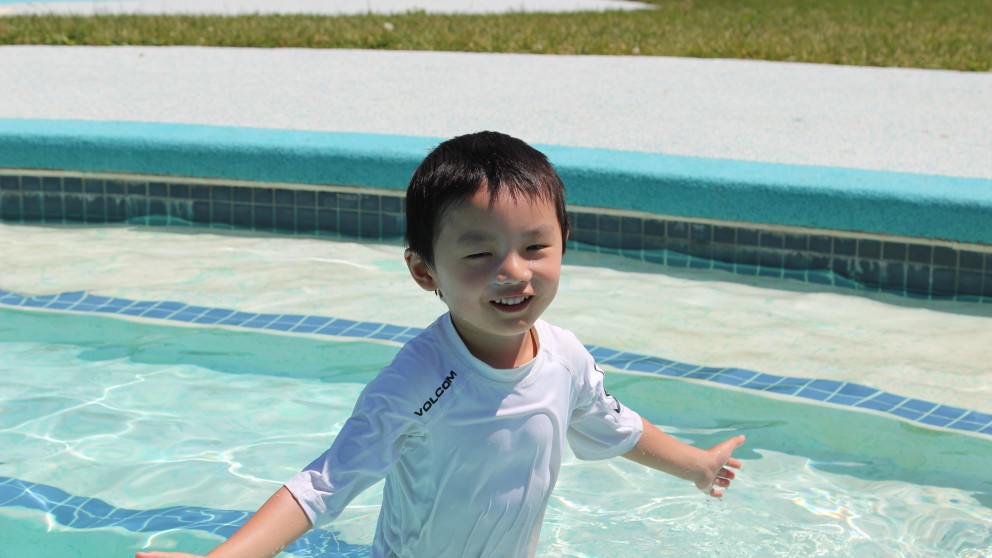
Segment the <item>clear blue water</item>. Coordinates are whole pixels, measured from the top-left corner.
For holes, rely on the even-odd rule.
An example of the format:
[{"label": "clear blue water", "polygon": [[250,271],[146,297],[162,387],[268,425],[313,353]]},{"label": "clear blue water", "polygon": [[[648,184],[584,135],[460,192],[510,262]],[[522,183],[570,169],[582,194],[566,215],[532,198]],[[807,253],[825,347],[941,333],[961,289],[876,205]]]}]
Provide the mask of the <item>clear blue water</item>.
[{"label": "clear blue water", "polygon": [[[288,477],[327,447],[346,418],[362,386],[397,352],[396,343],[127,320],[101,315],[0,308],[0,503],[0,556],[126,556],[143,547],[204,552],[228,534]],[[992,461],[992,439],[922,427],[892,418],[695,382],[612,372],[611,391],[665,430],[704,447],[739,432],[747,435],[742,476],[723,501],[711,500],[683,482],[625,461],[584,462],[568,457],[548,512],[539,553],[543,556],[915,556],[986,556],[992,554],[992,477],[982,465]],[[47,229],[17,229],[3,253],[23,249],[0,283],[0,288],[103,289],[138,300],[167,298],[269,312],[295,297],[308,306],[389,323],[411,312],[404,290],[379,289],[378,277],[403,272],[392,251],[373,247],[363,260],[354,246],[342,247],[355,258],[339,265],[338,255],[274,245],[271,253],[231,238],[199,239],[183,234],[175,242],[191,241],[190,251],[167,271],[153,263],[178,260],[150,253],[147,239],[134,232],[115,239],[99,254],[87,252],[115,231],[74,229],[60,236]],[[378,510],[380,490],[374,488],[361,496],[328,530],[314,531],[289,551],[296,556],[367,556]],[[612,270],[589,281],[602,295],[605,277],[625,276]],[[303,256],[321,260],[313,283]],[[574,277],[562,288],[584,292],[580,278]],[[606,346],[622,343],[620,337],[595,339]],[[145,290],[117,282],[128,275]],[[669,326],[639,321],[642,330]],[[376,297],[361,296],[375,285]]]},{"label": "clear blue water", "polygon": [[[395,346],[365,342],[331,342],[302,337],[133,323],[113,318],[0,310],[0,447],[6,447],[0,477],[38,485],[0,487],[0,532],[14,534],[4,545],[10,556],[73,553],[79,556],[125,555],[146,546],[206,551],[303,464],[323,450],[344,421],[362,385],[395,353]],[[986,555],[992,547],[992,485],[975,470],[992,456],[992,442],[912,426],[892,419],[772,399],[685,382],[637,376],[614,376],[611,391],[667,430],[690,442],[706,446],[738,431],[748,435],[743,476],[723,502],[709,499],[678,481],[621,460],[593,463],[567,459],[543,532],[541,556],[627,556],[703,556],[714,552],[734,556],[789,556]],[[311,536],[293,550],[295,555],[345,556],[366,554],[377,513],[378,488],[365,493],[331,530]],[[18,490],[34,494],[32,506],[6,500]]]}]

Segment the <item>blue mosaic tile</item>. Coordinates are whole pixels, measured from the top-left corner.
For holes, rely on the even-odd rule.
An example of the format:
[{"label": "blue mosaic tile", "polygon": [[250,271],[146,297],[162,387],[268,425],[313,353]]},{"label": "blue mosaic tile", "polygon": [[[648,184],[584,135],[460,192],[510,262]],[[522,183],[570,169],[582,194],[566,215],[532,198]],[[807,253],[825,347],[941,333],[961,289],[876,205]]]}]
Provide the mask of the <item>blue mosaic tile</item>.
[{"label": "blue mosaic tile", "polygon": [[961,408],[945,405],[941,405],[931,411],[930,416],[937,416],[952,419],[956,419],[960,418],[966,414],[967,410]]},{"label": "blue mosaic tile", "polygon": [[734,376],[726,374],[719,374],[712,379],[716,382],[727,385],[736,386],[742,386],[747,383],[747,380]]},{"label": "blue mosaic tile", "polygon": [[153,309],[160,310],[166,312],[170,312],[174,313],[187,307],[188,305],[176,302],[170,301],[161,301],[154,305]]},{"label": "blue mosaic tile", "polygon": [[245,322],[244,326],[248,328],[263,329],[273,322],[278,319],[279,316],[275,314],[256,314]]},{"label": "blue mosaic tile", "polygon": [[887,412],[893,409],[896,405],[892,403],[888,403],[874,399],[869,399],[867,400],[863,400],[854,405],[857,407],[873,410]]},{"label": "blue mosaic tile", "polygon": [[215,324],[220,322],[230,316],[234,314],[234,310],[224,310],[214,309],[216,310],[211,310],[193,319],[191,322],[201,324]]},{"label": "blue mosaic tile", "polygon": [[24,297],[19,300],[19,305],[27,307],[44,308],[48,306],[52,301],[43,297]]},{"label": "blue mosaic tile", "polygon": [[236,312],[220,322],[221,325],[242,325],[249,321],[258,317],[257,313]]},{"label": "blue mosaic tile", "polygon": [[319,328],[324,326],[331,322],[334,319],[332,318],[317,316],[306,316],[300,324],[300,326],[310,327],[314,327]]},{"label": "blue mosaic tile", "polygon": [[23,297],[4,291],[0,291],[0,304],[9,305],[20,305],[23,301]]},{"label": "blue mosaic tile", "polygon": [[778,380],[772,381],[763,381],[756,378],[748,382],[743,381],[739,378],[730,378],[729,381],[724,381],[719,377],[713,379],[721,383],[726,383],[726,384],[739,386],[743,388],[752,389],[758,391],[767,391],[778,382]]},{"label": "blue mosaic tile", "polygon": [[922,412],[914,410],[909,408],[902,407],[898,407],[893,409],[889,412],[898,416],[908,419],[912,421],[917,421],[924,415]]},{"label": "blue mosaic tile", "polygon": [[116,313],[120,310],[128,305],[127,301],[119,300],[113,300],[97,306],[94,311],[104,313]]},{"label": "blue mosaic tile", "polygon": [[[634,372],[651,373],[671,375],[677,375],[666,370],[675,363],[663,359],[653,358],[645,358],[643,359],[637,359],[631,362],[627,369]],[[603,360],[597,359],[598,362],[603,363]]]},{"label": "blue mosaic tile", "polygon": [[589,347],[590,354],[597,360],[601,362],[614,356],[620,354],[620,352],[615,350],[610,349],[598,346]]},{"label": "blue mosaic tile", "polygon": [[919,419],[919,423],[920,422],[934,426],[944,427],[951,423],[952,419],[947,418],[933,415],[926,415]]},{"label": "blue mosaic tile", "polygon": [[873,388],[856,384],[848,383],[844,383],[838,391],[839,394],[844,395],[863,398],[872,396],[881,392]]},{"label": "blue mosaic tile", "polygon": [[961,420],[966,421],[984,424],[992,424],[992,414],[981,413],[974,411],[969,411],[966,415],[961,418]]},{"label": "blue mosaic tile", "polygon": [[142,301],[136,301],[130,305],[120,309],[118,313],[135,316],[141,316],[153,307],[154,303]]},{"label": "blue mosaic tile", "polygon": [[877,401],[881,403],[891,404],[893,407],[901,405],[908,399],[901,396],[882,392],[871,399]]},{"label": "blue mosaic tile", "polygon": [[826,401],[832,394],[830,393],[808,388],[800,389],[796,394],[797,396],[812,399],[819,401]]},{"label": "blue mosaic tile", "polygon": [[830,393],[836,392],[840,390],[843,384],[842,382],[831,380],[814,380],[809,384],[809,388]]},{"label": "blue mosaic tile", "polygon": [[[697,370],[699,367],[690,363],[676,362],[672,362],[663,368],[666,374],[682,377]],[[617,360],[622,362],[626,359],[621,355]],[[608,361],[599,361],[603,363],[608,363]]]},{"label": "blue mosaic tile", "polygon": [[[622,368],[628,371],[646,373],[657,373],[666,366],[658,362],[653,359],[646,357],[635,359],[626,359],[622,357],[623,353],[620,353],[616,360],[617,363],[623,363]],[[600,363],[606,363],[606,360],[596,359]]]},{"label": "blue mosaic tile", "polygon": [[340,335],[348,326],[340,323],[339,324],[340,320],[333,320],[333,321],[321,328],[320,328],[314,332],[325,335]]},{"label": "blue mosaic tile", "polygon": [[903,403],[902,408],[922,413],[928,413],[934,410],[937,406],[937,404],[925,401],[914,399],[910,399]]},{"label": "blue mosaic tile", "polygon": [[826,402],[840,405],[849,406],[854,406],[861,402],[862,398],[837,394],[834,394],[826,399]]},{"label": "blue mosaic tile", "polygon": [[[142,316],[147,318],[156,319],[166,319],[172,317],[175,311],[166,310],[159,308],[152,308],[143,313]],[[74,310],[81,311],[84,309],[77,306]]]},{"label": "blue mosaic tile", "polygon": [[973,432],[977,432],[981,430],[987,423],[978,423],[967,421],[959,420],[952,423],[947,427],[962,430]]},{"label": "blue mosaic tile", "polygon": [[369,337],[378,332],[382,325],[382,324],[369,323],[365,322],[358,322],[353,326],[345,330],[341,335],[355,337]]},{"label": "blue mosaic tile", "polygon": [[385,325],[381,327],[378,333],[383,337],[388,338],[393,336],[402,334],[408,330],[408,328],[402,326],[390,325]]},{"label": "blue mosaic tile", "polygon": [[[175,530],[196,531],[228,537],[248,519],[252,512],[187,506],[178,506],[149,510],[133,510],[118,508],[98,499],[70,494],[58,488],[7,477],[0,477],[0,506],[23,508],[46,513],[61,525],[75,529],[85,529],[115,527],[135,532],[159,532]],[[332,558],[367,558],[370,554],[370,547],[350,544],[340,538],[340,534],[333,530],[315,529],[307,533],[285,550],[296,556]]]},{"label": "blue mosaic tile", "polygon": [[294,328],[298,323],[294,323],[282,322],[277,320],[272,322],[265,326],[265,330],[282,331],[288,331]]},{"label": "blue mosaic tile", "polygon": [[720,372],[719,370],[707,369],[697,369],[697,370],[690,372],[683,376],[685,378],[697,379],[702,380],[711,380],[715,378]]},{"label": "blue mosaic tile", "polygon": [[[779,395],[792,395],[842,406],[882,412],[921,424],[978,433],[992,433],[992,415],[955,407],[900,396],[857,384],[831,380],[785,377],[736,368],[706,367],[597,346],[587,346],[588,350],[600,364],[626,370],[710,382]],[[227,309],[190,305],[169,301],[137,301],[92,295],[81,291],[28,297],[0,289],[0,305],[130,315],[189,323],[230,325],[245,328],[376,339],[406,342],[422,331],[418,328],[309,315],[285,314],[258,314]]]},{"label": "blue mosaic tile", "polygon": [[808,380],[797,378],[783,378],[781,381],[768,387],[765,391],[783,395],[793,395],[800,391],[808,384]]}]

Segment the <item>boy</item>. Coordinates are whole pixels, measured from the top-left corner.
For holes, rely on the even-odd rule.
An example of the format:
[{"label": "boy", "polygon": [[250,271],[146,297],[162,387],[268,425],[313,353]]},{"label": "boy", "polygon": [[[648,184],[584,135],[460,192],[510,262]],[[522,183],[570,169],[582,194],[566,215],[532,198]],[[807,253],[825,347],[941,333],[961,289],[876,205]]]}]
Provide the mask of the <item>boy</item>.
[{"label": "boy", "polygon": [[[690,481],[713,496],[720,497],[741,464],[730,453],[745,440],[738,435],[706,451],[685,445],[666,435],[611,396],[604,387],[604,374],[573,335],[539,319],[555,297],[569,229],[562,182],[544,155],[519,140],[490,131],[454,138],[438,146],[417,168],[407,190],[407,264],[413,278],[423,289],[436,292],[450,310],[400,350],[394,361],[366,386],[351,416],[329,450],[284,485],[238,532],[208,555],[240,558],[272,556],[314,526],[334,519],[357,494],[385,476],[383,501],[373,544],[372,556],[503,556],[534,556],[545,509],[558,474],[566,440],[580,459],[602,459],[619,455]],[[190,555],[138,552],[137,558]]]}]

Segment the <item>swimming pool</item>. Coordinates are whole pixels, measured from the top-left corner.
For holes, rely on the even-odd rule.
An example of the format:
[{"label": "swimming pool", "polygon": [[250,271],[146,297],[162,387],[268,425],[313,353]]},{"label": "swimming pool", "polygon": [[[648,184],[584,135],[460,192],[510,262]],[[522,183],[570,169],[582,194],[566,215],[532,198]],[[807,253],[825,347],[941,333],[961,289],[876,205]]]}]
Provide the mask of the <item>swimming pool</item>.
[{"label": "swimming pool", "polygon": [[[398,345],[443,309],[408,280],[398,244],[188,228],[170,229],[116,226],[31,226],[0,223],[0,248],[7,262],[0,283],[0,444],[7,449],[0,470],[0,516],[5,550],[22,554],[125,555],[141,547],[207,549],[333,438],[362,386],[396,352]],[[935,429],[922,420],[959,407],[978,419],[988,414],[982,360],[989,320],[987,305],[905,299],[900,296],[734,274],[716,269],[675,269],[615,255],[572,251],[549,320],[577,331],[611,372],[611,391],[671,433],[702,446],[740,431],[747,434],[744,475],[724,501],[710,500],[681,483],[621,460],[593,463],[567,459],[542,532],[541,556],[705,556],[792,556],[987,555],[992,548],[992,480],[978,465],[992,458],[992,438],[950,425]],[[376,489],[361,497],[329,531],[316,531],[290,551],[299,556],[366,556],[377,512]],[[934,349],[934,344],[953,343],[967,331],[972,353]],[[902,398],[886,410],[857,404]],[[829,403],[817,403],[810,393],[830,388]]]}]

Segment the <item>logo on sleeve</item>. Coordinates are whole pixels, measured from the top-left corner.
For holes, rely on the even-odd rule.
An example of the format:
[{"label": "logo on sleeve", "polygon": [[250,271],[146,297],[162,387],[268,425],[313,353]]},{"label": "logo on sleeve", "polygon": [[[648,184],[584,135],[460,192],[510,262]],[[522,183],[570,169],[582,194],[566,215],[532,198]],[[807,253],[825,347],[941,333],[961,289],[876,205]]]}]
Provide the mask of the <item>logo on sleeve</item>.
[{"label": "logo on sleeve", "polygon": [[[609,393],[606,389],[604,384],[603,391],[604,395],[608,400],[612,400],[614,406],[613,410],[619,415],[622,411],[622,407],[618,400]],[[604,383],[605,381],[605,371],[598,366],[598,364],[594,364],[594,369],[604,375]]]},{"label": "logo on sleeve", "polygon": [[413,412],[418,416],[422,416],[426,413],[436,404],[437,404],[441,396],[450,388],[457,373],[452,370],[442,383],[438,386],[433,395],[426,400],[419,410]]},{"label": "logo on sleeve", "polygon": [[618,400],[609,393],[604,387],[603,391],[607,399],[612,399],[614,406],[615,406],[613,410],[618,414],[620,414],[622,410],[621,405]]}]

